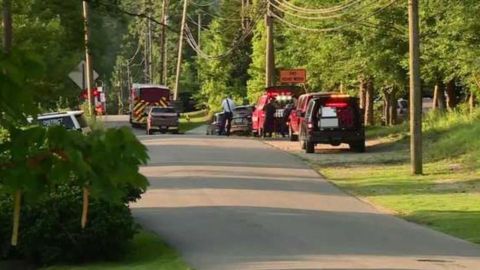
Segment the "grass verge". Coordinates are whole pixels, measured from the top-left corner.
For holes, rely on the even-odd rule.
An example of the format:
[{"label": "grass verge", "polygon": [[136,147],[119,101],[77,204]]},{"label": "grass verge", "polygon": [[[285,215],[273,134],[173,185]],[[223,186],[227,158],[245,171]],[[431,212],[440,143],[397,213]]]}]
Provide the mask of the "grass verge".
[{"label": "grass verge", "polygon": [[382,209],[386,209],[403,218],[475,243],[480,243],[480,165],[480,111],[472,115],[460,112],[427,116],[424,122],[424,176],[411,176],[408,155],[408,126],[404,125],[393,127],[377,127],[366,131],[371,140],[378,140],[378,144],[370,148],[366,154],[336,153],[326,153],[319,157],[308,158],[326,178],[347,192],[363,198]]},{"label": "grass verge", "polygon": [[120,261],[116,262],[103,262],[74,266],[54,266],[42,269],[45,270],[126,270],[187,270],[191,269],[184,263],[178,253],[159,239],[159,237],[153,233],[144,231],[140,231],[133,239],[130,253]]},{"label": "grass verge", "polygon": [[212,116],[205,110],[194,112],[182,114],[179,124],[179,132],[184,133],[191,130],[206,124]]}]

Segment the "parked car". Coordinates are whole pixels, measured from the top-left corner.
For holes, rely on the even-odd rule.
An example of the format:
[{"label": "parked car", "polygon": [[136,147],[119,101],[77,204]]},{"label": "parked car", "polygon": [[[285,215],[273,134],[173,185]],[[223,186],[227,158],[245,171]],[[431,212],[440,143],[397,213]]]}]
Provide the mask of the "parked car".
[{"label": "parked car", "polygon": [[69,111],[65,112],[54,112],[50,113],[42,114],[37,117],[37,120],[39,124],[46,127],[55,126],[62,126],[70,130],[76,130],[81,132],[86,133],[90,131],[90,129],[85,118],[83,111]]},{"label": "parked car", "polygon": [[307,108],[308,104],[313,98],[317,98],[325,95],[332,94],[327,92],[316,92],[314,93],[310,93],[304,94],[299,97],[295,108],[291,112],[289,118],[289,137],[291,141],[298,141],[298,136],[300,132]]},{"label": "parked car", "polygon": [[179,129],[179,114],[174,107],[152,107],[148,110],[147,117],[147,122],[146,133],[149,135],[153,134],[155,131],[159,131],[163,134],[167,132],[178,133]]},{"label": "parked car", "polygon": [[207,127],[207,131],[206,132],[207,135],[222,135],[220,134],[221,128],[221,124],[223,123],[224,113],[222,112],[218,113],[217,113],[213,116],[212,121]]},{"label": "parked car", "polygon": [[234,109],[231,128],[231,133],[234,134],[249,134],[251,133],[252,123],[252,114],[253,110],[252,106],[239,106]]},{"label": "parked car", "polygon": [[315,146],[318,144],[329,144],[336,146],[345,143],[349,144],[351,150],[358,152],[365,152],[365,135],[361,111],[359,107],[359,103],[358,98],[340,94],[326,94],[312,99],[308,104],[304,120],[302,123],[301,131],[299,138],[301,147],[305,149],[306,153],[314,153]]}]

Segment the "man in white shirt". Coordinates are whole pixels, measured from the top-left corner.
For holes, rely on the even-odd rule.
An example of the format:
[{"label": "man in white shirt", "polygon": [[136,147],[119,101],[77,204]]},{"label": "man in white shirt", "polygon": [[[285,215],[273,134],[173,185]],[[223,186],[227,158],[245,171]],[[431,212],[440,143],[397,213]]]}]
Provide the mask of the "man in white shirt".
[{"label": "man in white shirt", "polygon": [[226,127],[226,131],[225,133],[228,137],[230,134],[231,124],[233,116],[233,113],[236,107],[235,104],[231,98],[230,94],[222,101],[222,105],[224,116],[222,124],[222,129]]}]

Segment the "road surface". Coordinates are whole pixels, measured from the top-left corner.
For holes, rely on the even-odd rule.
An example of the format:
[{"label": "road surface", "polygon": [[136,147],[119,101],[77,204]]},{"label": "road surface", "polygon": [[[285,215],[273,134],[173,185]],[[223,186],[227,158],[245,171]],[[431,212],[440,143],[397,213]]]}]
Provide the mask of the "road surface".
[{"label": "road surface", "polygon": [[369,205],[340,191],[323,179],[297,158],[252,139],[210,137],[198,135],[144,136],[142,130],[137,133],[150,152],[151,162],[140,170],[150,179],[151,187],[138,203],[132,205],[134,215],[144,227],[157,233],[178,250],[192,267],[199,270],[260,269],[328,269],[332,270],[397,269],[407,270],[420,269],[480,269],[480,249],[475,245],[379,212]]}]

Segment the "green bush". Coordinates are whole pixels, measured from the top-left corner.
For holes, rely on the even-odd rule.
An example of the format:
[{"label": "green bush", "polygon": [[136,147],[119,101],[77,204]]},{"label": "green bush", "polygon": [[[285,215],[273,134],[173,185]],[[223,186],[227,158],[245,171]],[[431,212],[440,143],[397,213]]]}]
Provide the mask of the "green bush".
[{"label": "green bush", "polygon": [[[58,188],[33,204],[26,204],[21,210],[21,222],[19,244],[15,249],[9,246],[11,231],[12,201],[11,196],[3,196],[0,200],[0,244],[1,253],[4,257],[24,259],[40,265],[46,265],[59,262],[68,263],[78,263],[99,260],[110,260],[119,258],[125,254],[129,244],[135,233],[137,228],[127,204],[113,204],[106,201],[92,198],[89,204],[89,219],[87,227],[82,231],[80,224],[80,220],[82,209],[82,191],[80,187],[63,185]],[[135,199],[136,195],[130,196],[123,201]],[[138,190],[130,189],[137,195]]]}]

